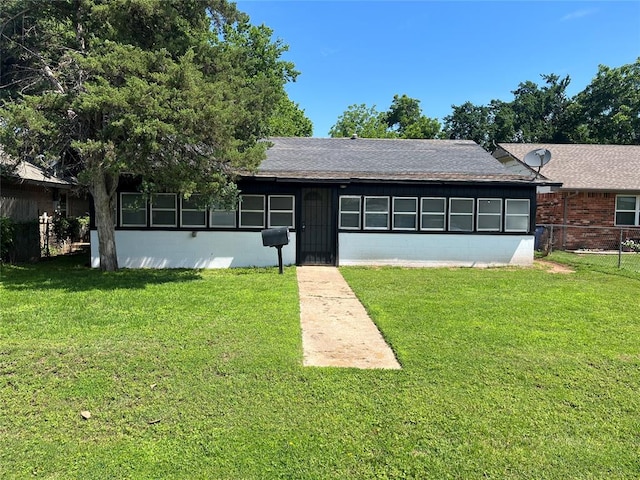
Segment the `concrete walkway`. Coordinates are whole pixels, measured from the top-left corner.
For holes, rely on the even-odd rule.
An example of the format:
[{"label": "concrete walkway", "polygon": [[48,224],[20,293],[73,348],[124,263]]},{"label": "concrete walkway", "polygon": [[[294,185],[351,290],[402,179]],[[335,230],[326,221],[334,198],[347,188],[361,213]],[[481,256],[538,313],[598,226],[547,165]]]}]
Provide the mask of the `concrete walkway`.
[{"label": "concrete walkway", "polygon": [[314,266],[297,267],[297,276],[299,289],[303,350],[304,354],[303,365],[308,366],[319,366],[350,367],[366,369],[401,369],[392,351],[336,267]]}]

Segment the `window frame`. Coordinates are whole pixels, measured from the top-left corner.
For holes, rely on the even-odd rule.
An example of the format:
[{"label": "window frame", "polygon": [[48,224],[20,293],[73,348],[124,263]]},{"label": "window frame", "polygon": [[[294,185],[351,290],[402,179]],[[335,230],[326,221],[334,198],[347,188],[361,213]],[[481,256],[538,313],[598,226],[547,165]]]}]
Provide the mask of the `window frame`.
[{"label": "window frame", "polygon": [[[505,217],[504,226],[504,231],[511,233],[530,233],[531,215],[531,199],[506,198],[504,212],[505,210],[504,219]],[[508,229],[508,219],[511,217],[527,217],[527,226],[526,230],[514,229]],[[517,214],[509,213],[509,202],[527,202],[527,214]]]},{"label": "window frame", "polygon": [[[339,217],[338,219],[339,229],[346,230],[361,230],[362,224],[362,197],[358,195],[341,195],[339,198],[339,209],[338,213]],[[343,208],[343,199],[357,199],[358,203],[358,211],[350,211],[352,210],[344,211]],[[357,216],[358,222],[356,227],[348,226],[344,226],[342,222],[343,219],[343,215],[353,215]]]},{"label": "window frame", "polygon": [[[478,232],[502,232],[503,202],[501,198],[477,198],[476,213],[476,228]],[[480,204],[484,201],[497,201],[499,204],[499,213],[492,212],[486,213],[481,211]],[[498,217],[498,228],[481,228],[480,223],[480,217]]]},{"label": "window frame", "polygon": [[[389,196],[366,196],[365,194],[363,204],[363,230],[374,231],[385,231],[389,230],[390,224],[390,206],[391,204]],[[367,215],[386,215],[386,226],[382,227],[373,227],[367,226]],[[367,200],[376,200],[378,199],[385,199],[387,204],[386,211],[367,211]]]},{"label": "window frame", "polygon": [[[295,195],[289,194],[275,194],[268,196],[268,210],[267,221],[269,228],[276,227],[287,227],[295,230]],[[273,209],[272,204],[272,200],[276,198],[286,198],[291,200],[291,210]],[[291,218],[290,224],[286,225],[275,225],[272,221],[272,213],[290,214]]]},{"label": "window frame", "polygon": [[[120,206],[119,210],[120,216],[120,227],[147,227],[149,219],[148,218],[148,202],[143,193],[135,192],[120,192]],[[124,202],[123,200],[124,196],[129,196],[132,195],[139,196],[142,200],[143,207],[136,209],[136,211],[144,211],[145,222],[140,224],[124,223]]]},{"label": "window frame", "polygon": [[[209,216],[208,214],[209,222],[209,228],[216,229],[236,229],[238,225],[238,209],[223,209],[219,208],[214,205],[214,206],[209,209]],[[233,214],[233,225],[223,225],[215,223],[213,218],[214,214],[219,212],[222,213],[226,213]]]},{"label": "window frame", "polygon": [[[150,227],[169,228],[173,228],[177,227],[178,214],[177,211],[177,194],[173,193],[157,193],[151,195],[150,202]],[[165,224],[167,223],[158,224],[154,223],[154,212],[174,212],[174,220],[173,224]],[[154,207],[153,199],[160,196],[169,197],[169,196],[173,197],[173,208],[167,208],[165,207],[159,208]]]},{"label": "window frame", "polygon": [[[265,228],[265,219],[266,207],[267,203],[265,199],[266,195],[262,194],[246,194],[240,196],[239,206],[238,211],[239,212],[238,219],[238,228],[245,229],[255,229],[259,228],[261,229]],[[262,210],[250,210],[242,208],[243,200],[249,197],[258,197],[262,199]],[[243,225],[243,213],[262,213],[262,220],[261,225]]]},{"label": "window frame", "polygon": [[[191,201],[195,197],[201,197],[197,194],[193,194],[189,199],[185,199],[184,197],[180,197],[180,226],[184,228],[207,228],[208,212],[208,208],[185,208],[184,203]],[[184,222],[184,212],[203,212],[203,224],[189,224]]]},{"label": "window frame", "polygon": [[[446,231],[447,225],[447,197],[420,197],[420,231]],[[434,213],[436,212],[425,212],[423,201],[426,200],[442,200],[442,212]],[[429,216],[441,216],[443,221],[442,224],[442,228],[430,228],[424,226],[424,215]]]},{"label": "window frame", "polygon": [[[615,196],[614,213],[614,225],[622,227],[635,227],[640,226],[640,195],[630,195],[620,194]],[[635,198],[635,208],[632,210],[622,210],[618,209],[618,198],[620,197]],[[618,223],[618,213],[634,213],[634,224],[624,224]]]},{"label": "window frame", "polygon": [[[407,197],[401,196],[395,197],[395,195],[392,199],[392,230],[399,231],[416,231],[418,228],[419,200],[418,197]],[[414,225],[412,228],[402,227],[396,227],[396,216],[413,216],[414,220]],[[396,200],[404,201],[413,200],[414,202],[414,209],[412,212],[406,211],[396,211]]]},{"label": "window frame", "polygon": [[[449,197],[448,208],[448,214],[447,231],[452,232],[458,233],[465,232],[475,232],[475,207],[476,203],[472,197]],[[470,217],[471,221],[471,228],[467,230],[451,230],[452,217]],[[461,213],[457,212],[453,212],[452,205],[455,200],[463,200],[467,202],[471,205],[471,212],[467,212]]]}]

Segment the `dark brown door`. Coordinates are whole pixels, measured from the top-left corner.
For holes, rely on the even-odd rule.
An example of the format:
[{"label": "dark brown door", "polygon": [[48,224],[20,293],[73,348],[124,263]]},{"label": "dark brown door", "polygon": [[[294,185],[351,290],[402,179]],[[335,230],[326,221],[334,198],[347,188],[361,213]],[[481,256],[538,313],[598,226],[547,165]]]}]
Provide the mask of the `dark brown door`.
[{"label": "dark brown door", "polygon": [[302,197],[301,218],[299,232],[299,254],[298,263],[302,265],[335,265],[336,247],[335,234],[335,216],[332,207],[332,193],[330,189],[324,188],[307,188],[302,190]]}]

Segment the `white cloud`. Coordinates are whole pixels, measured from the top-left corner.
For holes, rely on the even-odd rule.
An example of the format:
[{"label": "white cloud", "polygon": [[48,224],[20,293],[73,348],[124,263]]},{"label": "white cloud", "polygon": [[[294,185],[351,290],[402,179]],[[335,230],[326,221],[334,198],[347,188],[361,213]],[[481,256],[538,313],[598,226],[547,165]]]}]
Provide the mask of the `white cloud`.
[{"label": "white cloud", "polygon": [[562,17],[561,21],[569,21],[574,20],[595,14],[598,11],[595,9],[580,9],[582,10],[577,10],[569,13]]}]

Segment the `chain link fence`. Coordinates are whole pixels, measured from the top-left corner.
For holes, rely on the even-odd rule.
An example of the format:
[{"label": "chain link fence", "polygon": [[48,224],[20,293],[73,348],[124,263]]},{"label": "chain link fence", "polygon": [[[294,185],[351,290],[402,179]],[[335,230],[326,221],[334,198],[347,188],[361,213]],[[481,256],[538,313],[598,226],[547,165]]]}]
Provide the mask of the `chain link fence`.
[{"label": "chain link fence", "polygon": [[549,224],[537,225],[535,232],[535,250],[547,255],[555,251],[562,251],[579,256],[582,263],[627,269],[640,272],[640,227],[607,227]]}]

